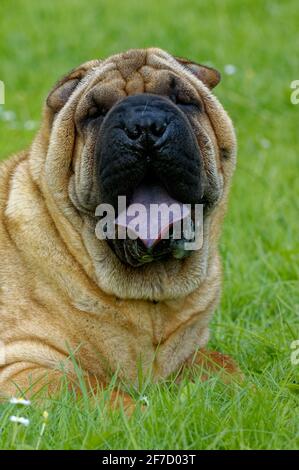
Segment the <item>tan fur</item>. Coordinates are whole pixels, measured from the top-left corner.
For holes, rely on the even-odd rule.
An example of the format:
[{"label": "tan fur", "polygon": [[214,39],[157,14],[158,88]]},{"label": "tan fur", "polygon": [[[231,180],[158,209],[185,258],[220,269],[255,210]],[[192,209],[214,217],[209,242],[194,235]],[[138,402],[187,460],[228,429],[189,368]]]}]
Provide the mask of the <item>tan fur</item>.
[{"label": "tan fur", "polygon": [[[0,392],[5,395],[15,393],[17,386],[24,389],[37,380],[34,390],[50,379],[54,390],[58,387],[62,368],[72,377],[74,373],[69,355],[72,350],[86,375],[95,378],[101,383],[106,383],[114,372],[119,371],[119,377],[129,382],[136,383],[138,364],[142,364],[144,373],[152,373],[153,380],[164,378],[176,371],[193,355],[196,349],[204,347],[208,340],[208,324],[219,298],[221,276],[217,245],[222,220],[225,210],[230,181],[235,165],[236,144],[232,124],[219,102],[205,85],[189,70],[165,52],[158,49],[132,50],[103,61],[92,61],[77,69],[52,91],[45,106],[41,128],[29,150],[10,159],[1,165],[0,180],[0,283],[0,338],[6,361],[0,365]],[[90,92],[96,93],[99,99],[108,101],[110,106],[127,95],[145,92],[158,93],[169,73],[177,74],[188,89],[202,100],[206,110],[193,125],[198,132],[205,132],[206,144],[200,143],[206,169],[219,184],[221,198],[204,225],[204,243],[202,249],[182,261],[174,260],[150,264],[137,269],[123,265],[106,244],[95,237],[95,220],[92,212],[97,202],[97,189],[92,158],[95,141],[95,135],[82,136],[75,131],[75,123],[90,105]],[[65,97],[59,96],[60,86],[65,82],[77,85],[70,97],[60,111],[55,113],[53,109]]]}]

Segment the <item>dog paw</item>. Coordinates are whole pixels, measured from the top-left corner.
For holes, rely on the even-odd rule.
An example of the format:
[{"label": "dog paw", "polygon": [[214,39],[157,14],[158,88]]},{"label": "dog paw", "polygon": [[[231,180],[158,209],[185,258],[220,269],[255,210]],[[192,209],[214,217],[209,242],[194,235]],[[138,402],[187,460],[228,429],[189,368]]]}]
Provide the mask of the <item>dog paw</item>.
[{"label": "dog paw", "polygon": [[200,349],[197,353],[188,359],[184,365],[184,369],[188,369],[195,376],[200,376],[201,381],[205,381],[214,376],[218,376],[226,384],[234,382],[237,383],[243,383],[244,377],[237,363],[228,355],[215,351],[209,351],[205,349]]}]

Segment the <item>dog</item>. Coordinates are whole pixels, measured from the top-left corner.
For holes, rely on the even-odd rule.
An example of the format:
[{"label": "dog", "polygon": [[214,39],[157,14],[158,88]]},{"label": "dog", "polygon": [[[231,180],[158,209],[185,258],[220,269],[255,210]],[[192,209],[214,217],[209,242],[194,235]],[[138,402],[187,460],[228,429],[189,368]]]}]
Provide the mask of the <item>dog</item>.
[{"label": "dog", "polygon": [[[235,368],[233,361],[219,353],[209,353],[205,349],[209,336],[209,320],[219,301],[221,282],[221,266],[218,251],[218,242],[236,160],[236,139],[232,122],[212,91],[220,80],[220,74],[212,68],[170,54],[157,48],[131,50],[102,60],[92,60],[73,70],[55,85],[46,99],[40,128],[30,148],[2,162],[0,172],[0,251],[1,255],[0,278],[0,390],[3,398],[20,392],[28,396],[46,386],[49,395],[58,391],[65,374],[74,388],[76,380],[72,355],[77,360],[87,384],[106,385],[116,372],[120,381],[136,384],[139,367],[156,382],[195,364],[203,364],[233,372]],[[177,202],[179,207],[198,204],[203,208],[202,241],[200,249],[182,250],[182,239],[164,239],[159,235],[153,239],[107,239],[96,237],[96,229],[101,217],[95,216],[99,204],[108,204],[116,210],[119,196],[126,197],[130,204],[137,201]]]}]

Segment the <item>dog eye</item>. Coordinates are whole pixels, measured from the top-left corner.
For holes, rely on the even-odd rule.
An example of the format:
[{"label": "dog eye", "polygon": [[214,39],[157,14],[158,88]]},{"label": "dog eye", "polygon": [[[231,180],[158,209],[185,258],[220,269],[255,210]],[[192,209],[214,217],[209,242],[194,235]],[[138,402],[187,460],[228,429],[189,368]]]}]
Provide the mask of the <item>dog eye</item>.
[{"label": "dog eye", "polygon": [[171,101],[173,101],[176,105],[191,109],[193,108],[197,110],[198,112],[201,108],[201,104],[199,103],[187,96],[185,96],[179,93],[180,94],[172,94],[170,97]]},{"label": "dog eye", "polygon": [[87,119],[95,119],[100,117],[104,117],[107,112],[107,110],[103,107],[95,106],[93,106],[88,110]]}]

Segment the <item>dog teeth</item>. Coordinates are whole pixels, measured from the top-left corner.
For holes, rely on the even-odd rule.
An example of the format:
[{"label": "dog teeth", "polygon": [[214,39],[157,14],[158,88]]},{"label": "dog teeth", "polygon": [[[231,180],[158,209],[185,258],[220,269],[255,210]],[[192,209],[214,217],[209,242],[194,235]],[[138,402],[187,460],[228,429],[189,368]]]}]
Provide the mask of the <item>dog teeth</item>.
[{"label": "dog teeth", "polygon": [[146,254],[141,257],[141,261],[145,263],[149,263],[149,262],[153,261],[153,256],[149,255],[150,254]]}]

